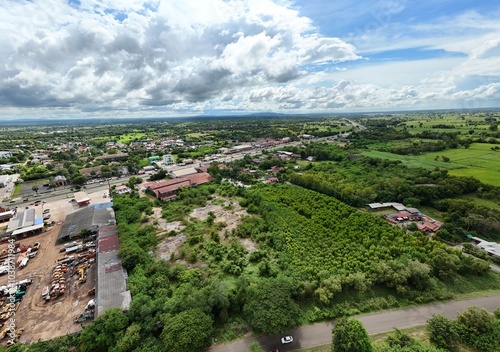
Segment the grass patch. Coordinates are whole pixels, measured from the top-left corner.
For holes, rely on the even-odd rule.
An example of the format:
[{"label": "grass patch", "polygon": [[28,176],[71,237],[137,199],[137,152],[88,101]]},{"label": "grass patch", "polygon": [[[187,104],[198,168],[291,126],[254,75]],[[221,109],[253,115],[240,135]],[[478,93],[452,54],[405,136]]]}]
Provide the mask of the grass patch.
[{"label": "grass patch", "polygon": [[489,184],[496,186],[500,186],[500,167],[495,170],[484,169],[480,168],[464,168],[460,169],[450,170],[449,174],[454,176],[473,177],[479,180],[484,183]]},{"label": "grass patch", "polygon": [[17,197],[21,195],[22,188],[23,188],[21,184],[16,184],[12,193],[12,198],[13,198]]},{"label": "grass patch", "polygon": [[453,293],[455,297],[463,298],[476,297],[479,295],[485,295],[497,293],[500,291],[500,273],[490,270],[481,276],[475,276],[471,275],[459,276],[454,280],[447,283],[448,290]]},{"label": "grass patch", "polygon": [[427,215],[436,220],[443,221],[447,213],[439,211],[437,209],[427,206],[419,205],[418,208],[421,212]]},{"label": "grass patch", "polygon": [[120,136],[118,140],[119,143],[123,143],[126,144],[132,142],[130,141],[138,140],[142,139],[142,138],[147,136],[147,134],[146,133],[136,132],[131,132],[133,133],[129,133],[121,135]]}]

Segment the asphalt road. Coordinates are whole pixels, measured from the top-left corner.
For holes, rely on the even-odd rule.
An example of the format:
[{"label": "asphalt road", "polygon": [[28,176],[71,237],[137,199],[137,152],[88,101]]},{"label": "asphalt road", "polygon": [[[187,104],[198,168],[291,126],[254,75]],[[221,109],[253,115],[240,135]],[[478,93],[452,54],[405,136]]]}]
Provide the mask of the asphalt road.
[{"label": "asphalt road", "polygon": [[[395,328],[407,328],[417,326],[425,325],[426,321],[435,314],[440,314],[451,319],[455,319],[458,312],[462,311],[471,306],[480,306],[485,308],[490,311],[493,311],[500,306],[500,295],[476,298],[465,300],[445,302],[378,313],[367,315],[357,316],[356,318],[362,322],[369,334],[373,334],[391,331]],[[280,335],[261,336],[232,342],[222,345],[212,347],[207,351],[214,352],[247,352],[249,344],[257,340],[266,352],[274,349],[278,349],[282,352],[321,345],[331,344],[331,332],[333,327],[333,323],[329,323],[320,323],[297,328]],[[293,343],[282,345],[280,341],[281,337],[287,335],[292,335],[294,339]]]}]

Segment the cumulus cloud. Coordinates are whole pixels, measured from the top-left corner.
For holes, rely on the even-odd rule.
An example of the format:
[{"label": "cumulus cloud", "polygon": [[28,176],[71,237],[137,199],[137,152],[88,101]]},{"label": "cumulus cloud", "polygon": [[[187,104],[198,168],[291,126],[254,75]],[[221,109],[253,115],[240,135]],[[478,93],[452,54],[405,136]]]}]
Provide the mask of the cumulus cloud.
[{"label": "cumulus cloud", "polygon": [[0,110],[5,114],[20,115],[27,111],[38,114],[109,115],[114,111],[126,111],[132,116],[152,115],[160,116],[209,111],[271,111],[294,112],[421,107],[476,97],[488,102],[498,99],[500,56],[499,27],[497,23],[475,12],[468,12],[456,18],[456,22],[478,31],[478,35],[467,35],[460,49],[464,57],[400,62],[374,62],[361,59],[362,54],[393,48],[410,47],[418,43],[424,47],[448,50],[454,42],[453,31],[444,25],[460,28],[449,17],[440,23],[412,25],[412,33],[432,32],[440,28],[446,34],[433,39],[425,35],[416,39],[403,35],[404,23],[395,20],[397,15],[404,12],[405,6],[393,1],[383,2],[391,11],[377,27],[343,39],[333,35],[324,35],[311,18],[301,15],[300,8],[287,1],[273,0],[230,0],[138,1],[84,0],[72,2],[57,0],[2,0],[0,19],[2,54],[0,58]]},{"label": "cumulus cloud", "polygon": [[358,59],[354,47],[336,38],[326,38],[316,32],[309,19],[300,16],[296,10],[270,0],[196,1],[145,3],[136,0],[118,3],[107,1],[85,1],[70,3],[53,0],[44,2],[36,1],[4,1],[2,16],[4,54],[0,60],[0,98],[3,106],[82,106],[92,104],[96,107],[108,108],[120,103],[132,108],[148,105],[155,106],[172,106],[180,102],[197,103],[227,95],[236,88],[252,87],[270,83],[281,84],[293,81],[302,75],[304,65],[320,65],[326,62]]}]

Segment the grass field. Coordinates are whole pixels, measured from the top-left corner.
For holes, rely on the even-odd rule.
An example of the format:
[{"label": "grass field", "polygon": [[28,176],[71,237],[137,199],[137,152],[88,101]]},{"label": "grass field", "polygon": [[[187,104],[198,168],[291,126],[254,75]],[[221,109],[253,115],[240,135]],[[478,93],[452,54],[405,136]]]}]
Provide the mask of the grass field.
[{"label": "grass field", "polygon": [[[496,145],[484,143],[474,143],[467,149],[461,148],[421,154],[416,156],[410,155],[399,155],[387,152],[375,151],[364,152],[362,155],[378,158],[393,160],[400,160],[405,166],[412,167],[433,168],[438,167],[448,169],[451,175],[460,176],[472,176],[485,183],[500,186],[500,152],[490,150]],[[442,162],[442,155],[447,157],[451,160],[447,162]]]},{"label": "grass field", "polygon": [[[402,129],[406,127],[408,132],[412,134],[420,133],[424,131],[443,132],[459,132],[463,135],[468,135],[470,130],[474,131],[472,135],[476,136],[483,132],[487,132],[490,124],[485,121],[485,116],[481,115],[476,116],[465,114],[457,113],[455,114],[447,114],[443,116],[436,117],[417,115],[399,126],[398,129]],[[438,125],[450,126],[447,128],[432,128]]]},{"label": "grass field", "polygon": [[138,140],[146,136],[148,134],[144,133],[134,132],[132,133],[128,133],[120,136],[118,140],[119,143],[123,143],[125,144],[129,143],[134,140]]},{"label": "grass field", "polygon": [[413,167],[418,167],[432,169],[436,168],[436,167],[448,169],[461,168],[463,167],[463,165],[451,162],[445,163],[441,159],[437,161],[432,158],[429,158],[424,155],[400,155],[388,152],[376,151],[370,151],[366,152],[363,152],[362,155],[370,157],[383,159],[394,160],[398,160],[402,162],[404,166]]}]

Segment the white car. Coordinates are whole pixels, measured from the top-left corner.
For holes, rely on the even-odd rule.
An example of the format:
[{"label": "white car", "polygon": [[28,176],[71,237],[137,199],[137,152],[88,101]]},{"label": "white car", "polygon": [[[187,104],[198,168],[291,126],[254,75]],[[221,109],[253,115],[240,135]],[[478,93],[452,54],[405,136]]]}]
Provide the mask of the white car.
[{"label": "white car", "polygon": [[292,343],[293,341],[293,337],[291,336],[285,336],[281,338],[281,343],[284,344]]}]

